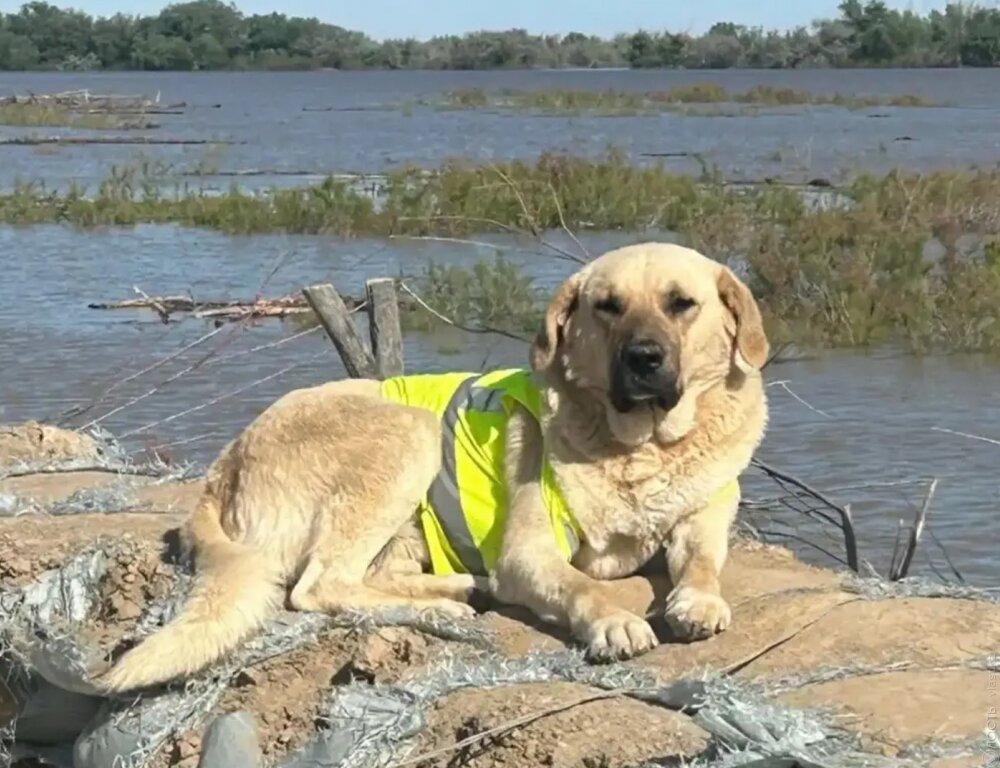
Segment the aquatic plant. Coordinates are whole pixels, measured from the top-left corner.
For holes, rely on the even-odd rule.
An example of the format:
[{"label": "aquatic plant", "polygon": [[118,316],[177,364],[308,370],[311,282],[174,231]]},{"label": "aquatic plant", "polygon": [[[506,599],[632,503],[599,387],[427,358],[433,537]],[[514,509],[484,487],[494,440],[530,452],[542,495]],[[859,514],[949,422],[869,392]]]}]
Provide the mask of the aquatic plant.
[{"label": "aquatic plant", "polygon": [[45,103],[0,103],[0,125],[27,127],[68,127],[81,129],[102,130],[116,130],[150,128],[152,124],[148,117],[140,115],[118,115],[111,113],[91,113],[77,111],[57,104]]},{"label": "aquatic plant", "polygon": [[[870,347],[893,342],[914,350],[1000,350],[1000,170],[921,173],[894,172],[884,177],[862,176],[817,200],[786,186],[730,187],[713,172],[699,179],[671,172],[661,165],[632,165],[622,153],[611,151],[595,159],[548,153],[533,161],[478,164],[454,160],[435,170],[404,168],[388,175],[381,204],[344,182],[330,179],[315,187],[275,189],[253,194],[235,186],[216,196],[119,168],[91,197],[81,188],[56,193],[35,182],[0,196],[0,224],[62,222],[83,227],[159,222],[209,228],[236,234],[275,232],[383,237],[400,235],[461,238],[484,232],[515,232],[538,236],[550,230],[620,230],[657,237],[667,229],[686,243],[741,270],[758,296],[774,340],[833,346]],[[499,313],[509,318],[522,313],[527,294],[509,273],[461,276],[454,268],[434,268],[425,286],[432,295],[450,296],[441,311],[472,306],[477,321]]]},{"label": "aquatic plant", "polygon": [[695,82],[657,91],[566,89],[507,89],[488,91],[478,88],[455,89],[445,92],[442,97],[423,102],[429,105],[453,109],[478,109],[487,108],[560,114],[622,115],[651,114],[667,111],[705,116],[730,114],[734,109],[743,114],[754,114],[764,108],[787,106],[832,106],[853,109],[877,106],[912,107],[928,107],[936,104],[916,94],[902,94],[888,97],[847,95],[839,93],[814,93],[803,90],[765,85],[756,85],[743,92],[732,92],[716,82]]}]

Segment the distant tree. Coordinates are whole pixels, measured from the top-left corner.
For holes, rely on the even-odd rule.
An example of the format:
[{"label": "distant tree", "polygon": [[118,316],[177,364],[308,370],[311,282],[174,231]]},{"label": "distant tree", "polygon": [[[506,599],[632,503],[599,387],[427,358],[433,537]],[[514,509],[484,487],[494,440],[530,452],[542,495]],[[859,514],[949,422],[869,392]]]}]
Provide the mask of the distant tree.
[{"label": "distant tree", "polygon": [[746,29],[742,25],[738,25],[732,22],[717,22],[711,26],[707,34],[710,36],[728,37],[739,38],[745,33]]},{"label": "distant tree", "polygon": [[635,68],[707,67],[712,68],[751,67],[774,68],[828,66],[1000,66],[1000,10],[955,2],[926,15],[892,9],[883,0],[842,0],[837,18],[818,20],[808,28],[777,32],[721,20],[700,37],[647,29],[606,39],[573,31],[565,35],[533,35],[522,29],[440,36],[424,41],[409,39],[375,41],[366,35],[312,18],[291,17],[279,12],[246,16],[234,4],[220,0],[192,0],[167,5],[156,15],[139,17],[121,14],[96,19],[84,13],[59,8],[43,0],[31,0],[14,13],[0,13],[0,69],[70,68],[143,69],[307,68],[472,69],[629,66]]},{"label": "distant tree", "polygon": [[626,60],[632,68],[651,68],[660,66],[661,64],[653,37],[648,32],[640,30],[630,37],[628,43],[628,48],[625,54]]},{"label": "distant tree", "polygon": [[738,66],[743,52],[743,46],[738,38],[726,34],[722,35],[710,35],[691,40],[684,49],[682,61],[687,68],[716,69],[724,69]]},{"label": "distant tree", "polygon": [[8,15],[8,29],[15,34],[28,39],[38,51],[38,60],[41,65],[58,65],[71,56],[85,56],[91,49],[93,38],[93,21],[88,15],[75,11],[65,11],[47,3],[35,1],[23,5],[17,14]]},{"label": "distant tree", "polygon": [[204,32],[196,37],[190,44],[191,53],[194,59],[195,66],[199,69],[224,69],[231,60],[230,54],[215,36],[209,32]]},{"label": "distant tree", "polygon": [[38,66],[40,61],[39,51],[32,41],[26,36],[17,34],[9,30],[3,29],[0,33],[0,70],[23,70],[32,69]]},{"label": "distant tree", "polygon": [[964,36],[960,45],[960,52],[961,60],[965,65],[979,67],[992,67],[1000,65],[1000,12],[996,9],[976,9],[969,18],[968,31]]},{"label": "distant tree", "polygon": [[276,13],[254,16],[248,19],[246,25],[246,42],[247,50],[252,54],[281,51],[290,52],[293,48],[301,32],[301,26],[292,23],[284,14]]},{"label": "distant tree", "polygon": [[225,4],[219,0],[194,0],[189,2],[175,4],[166,6],[156,18],[154,24],[154,32],[168,38],[179,38],[190,44],[203,35],[212,35],[230,56],[237,53],[246,46],[245,27],[243,17],[234,5]]},{"label": "distant tree", "polygon": [[180,38],[171,38],[158,33],[138,40],[132,56],[132,62],[135,68],[145,70],[192,70],[195,66],[195,58],[188,43]]},{"label": "distant tree", "polygon": [[119,67],[128,62],[135,45],[135,40],[138,33],[138,27],[135,18],[120,14],[104,19],[98,19],[94,22],[91,48],[104,68],[114,68]]}]

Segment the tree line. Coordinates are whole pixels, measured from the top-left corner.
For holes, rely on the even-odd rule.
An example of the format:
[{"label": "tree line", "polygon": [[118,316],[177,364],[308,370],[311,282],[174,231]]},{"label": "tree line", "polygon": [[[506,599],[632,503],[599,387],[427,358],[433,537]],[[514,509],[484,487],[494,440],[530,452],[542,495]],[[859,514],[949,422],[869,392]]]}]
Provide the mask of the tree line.
[{"label": "tree line", "polygon": [[846,0],[839,5],[840,16],[785,32],[720,22],[701,35],[648,30],[606,38],[573,32],[563,35],[533,35],[522,29],[434,37],[424,41],[413,39],[375,40],[364,34],[311,18],[290,17],[284,14],[246,15],[221,0],[198,0],[169,5],[153,16],[116,15],[103,18],[37,1],[26,3],[18,11],[0,15],[0,70],[66,70],[369,69],[405,69],[462,70],[577,67],[688,68],[930,67],[1000,66],[1000,10],[956,2],[926,14],[890,9],[882,0]]}]

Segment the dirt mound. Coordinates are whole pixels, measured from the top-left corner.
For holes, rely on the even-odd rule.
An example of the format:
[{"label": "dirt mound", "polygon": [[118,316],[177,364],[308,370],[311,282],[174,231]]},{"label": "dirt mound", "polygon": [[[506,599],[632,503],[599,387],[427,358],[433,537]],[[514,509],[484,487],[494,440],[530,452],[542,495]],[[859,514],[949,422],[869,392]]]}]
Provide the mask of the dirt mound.
[{"label": "dirt mound", "polygon": [[177,514],[130,514],[125,518],[119,514],[87,514],[58,516],[38,515],[25,515],[14,518],[0,518],[0,584],[5,586],[25,584],[46,570],[58,567],[76,554],[102,541],[112,541],[123,538],[160,551],[166,546],[176,546],[176,532],[184,517]]},{"label": "dirt mound", "polygon": [[63,461],[75,459],[97,459],[103,454],[104,450],[102,445],[91,437],[82,433],[32,421],[22,423],[0,425],[0,467],[26,463],[57,461]]},{"label": "dirt mound", "polygon": [[887,755],[896,755],[929,742],[945,740],[961,744],[979,734],[987,724],[989,705],[984,700],[992,679],[995,691],[997,672],[956,668],[952,669],[918,669],[869,675],[820,683],[785,695],[781,698],[790,705],[810,707],[819,704],[835,709],[838,715],[860,733],[869,749]]},{"label": "dirt mound", "polygon": [[133,630],[149,604],[166,597],[174,587],[174,552],[164,549],[149,542],[140,540],[114,554],[100,583],[99,602],[91,634],[82,636],[88,645],[105,648]]},{"label": "dirt mound", "polygon": [[[979,740],[996,703],[1000,606],[980,596],[912,589],[907,585],[869,593],[834,572],[804,565],[783,549],[743,542],[735,545],[723,577],[723,591],[733,607],[733,627],[715,639],[689,644],[672,643],[658,616],[668,585],[662,576],[635,577],[615,584],[623,606],[651,615],[664,643],[637,661],[593,672],[572,654],[566,633],[538,622],[525,612],[498,607],[477,618],[475,626],[490,633],[489,652],[410,627],[321,628],[292,650],[268,655],[224,677],[222,694],[208,701],[205,716],[177,726],[146,767],[197,766],[205,726],[218,713],[247,712],[257,725],[261,750],[269,764],[277,765],[325,736],[338,736],[367,716],[365,707],[337,715],[336,703],[348,692],[357,697],[384,695],[414,711],[389,718],[397,736],[365,734],[356,750],[378,744],[395,755],[393,764],[430,767],[519,765],[608,767],[699,756],[708,745],[729,744],[741,716],[762,718],[742,726],[756,740],[782,712],[820,712],[809,716],[854,735],[866,754],[894,756],[915,766],[985,764]],[[94,608],[76,638],[97,656],[117,654],[129,645],[150,607],[173,599],[180,573],[177,528],[184,515],[175,513],[29,515],[0,519],[0,576],[9,594],[97,545],[109,554],[95,590]],[[621,693],[630,685],[664,686],[682,679],[720,680],[727,685],[703,699],[711,717],[698,718]],[[137,486],[137,493],[152,492],[164,509],[188,510],[200,488],[193,483]],[[456,659],[470,665],[492,665],[493,671],[478,676],[456,666]],[[0,703],[0,717],[9,717],[19,706],[8,698]],[[410,732],[403,726],[415,712],[424,726]],[[17,478],[29,486],[40,478]]]},{"label": "dirt mound", "polygon": [[473,768],[493,768],[497,766],[551,766],[555,768],[608,768],[641,764],[658,758],[697,754],[704,749],[709,736],[683,715],[649,704],[619,696],[609,697],[582,685],[565,683],[511,685],[495,689],[459,691],[439,701],[428,716],[428,726],[403,762],[426,768],[453,768],[458,765]]},{"label": "dirt mound", "polygon": [[[426,666],[441,650],[444,642],[407,628],[383,627],[367,632],[331,630],[320,635],[318,642],[267,661],[259,666],[240,671],[216,708],[219,713],[244,711],[252,714],[257,725],[261,750],[266,759],[273,760],[303,747],[324,725],[324,715],[332,687],[357,680],[373,683],[395,683],[409,668]],[[202,737],[201,728],[179,733],[170,739],[155,764],[159,768],[196,766],[198,762]]]}]

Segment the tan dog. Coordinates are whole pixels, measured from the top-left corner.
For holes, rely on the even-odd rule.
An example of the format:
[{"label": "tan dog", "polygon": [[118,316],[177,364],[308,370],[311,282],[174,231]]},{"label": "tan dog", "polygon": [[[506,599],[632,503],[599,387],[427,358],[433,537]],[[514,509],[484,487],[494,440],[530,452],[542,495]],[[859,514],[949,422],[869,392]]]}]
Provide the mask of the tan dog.
[{"label": "tan dog", "polygon": [[[545,620],[569,627],[595,659],[627,658],[647,651],[658,642],[647,621],[618,607],[605,581],[631,575],[665,546],[673,586],[664,614],[675,631],[695,640],[727,628],[731,612],[720,593],[719,578],[739,497],[736,481],[763,436],[767,413],[760,372],[769,351],[759,312],[751,293],[728,268],[680,246],[650,243],[609,251],[569,278],[554,294],[531,353],[531,365],[542,381],[543,415],[538,421],[521,407],[512,414],[505,436],[508,510],[499,557],[486,580],[468,574],[429,575],[429,553],[414,512],[441,468],[441,424],[433,412],[381,400],[379,381],[347,380],[292,392],[276,402],[225,448],[208,473],[206,490],[187,526],[200,573],[182,614],[125,656],[100,681],[109,691],[137,688],[198,671],[236,646],[278,608],[289,586],[292,609],[332,612],[400,605],[435,608],[460,616],[472,613],[467,603],[476,587],[487,587],[497,600],[526,607]],[[544,455],[583,535],[571,563],[556,548],[538,481]]]}]

